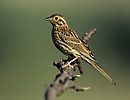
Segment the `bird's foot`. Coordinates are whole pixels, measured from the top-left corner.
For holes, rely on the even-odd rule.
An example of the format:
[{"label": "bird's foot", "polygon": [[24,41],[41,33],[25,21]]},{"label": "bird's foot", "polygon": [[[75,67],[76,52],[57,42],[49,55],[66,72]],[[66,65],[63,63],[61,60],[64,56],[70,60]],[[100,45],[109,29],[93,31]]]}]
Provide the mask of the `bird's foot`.
[{"label": "bird's foot", "polygon": [[70,64],[73,62],[77,60],[79,58],[75,58],[65,64],[65,65],[61,67],[64,68],[68,66],[74,67]]}]

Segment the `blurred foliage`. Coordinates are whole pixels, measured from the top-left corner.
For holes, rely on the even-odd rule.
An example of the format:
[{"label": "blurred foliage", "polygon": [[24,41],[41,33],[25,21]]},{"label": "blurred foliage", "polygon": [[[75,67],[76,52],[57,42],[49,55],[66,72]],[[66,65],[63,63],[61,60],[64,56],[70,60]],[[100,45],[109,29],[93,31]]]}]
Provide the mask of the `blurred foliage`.
[{"label": "blurred foliage", "polygon": [[81,78],[77,80],[77,84],[84,86],[89,86],[93,88],[86,92],[77,93],[71,90],[69,90],[57,99],[60,100],[74,100],[85,99],[97,100],[95,99],[104,100],[123,100],[121,99],[129,100],[130,96],[129,93],[130,75],[129,70],[130,72],[130,53],[129,55],[130,49],[130,11],[129,0],[65,0],[4,0],[0,0],[0,100],[43,100],[44,96],[44,92],[46,88],[53,80],[54,76],[58,73],[57,69],[53,67],[52,63],[54,59],[59,60],[66,57],[55,48],[51,40],[51,30],[52,26],[47,22],[45,20],[46,17],[54,13],[59,13],[64,15],[68,22],[71,28],[75,30],[80,37],[86,32],[90,31],[93,28],[97,28],[97,33],[90,39],[89,44],[97,60],[104,70],[109,73],[116,82],[118,86],[114,87],[93,68],[88,64],[82,61],[82,65],[85,73]]}]

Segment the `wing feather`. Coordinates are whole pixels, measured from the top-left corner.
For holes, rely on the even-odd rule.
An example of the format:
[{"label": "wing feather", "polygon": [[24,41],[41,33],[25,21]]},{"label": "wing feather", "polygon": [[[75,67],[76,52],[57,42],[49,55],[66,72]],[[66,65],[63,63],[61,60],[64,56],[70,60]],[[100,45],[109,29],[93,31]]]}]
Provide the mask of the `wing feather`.
[{"label": "wing feather", "polygon": [[76,33],[72,30],[66,30],[68,31],[64,31],[59,34],[59,36],[61,40],[62,41],[67,44],[67,45],[73,49],[77,50],[77,52],[78,52],[82,55],[88,58],[89,59],[93,60],[94,62],[95,60],[94,55],[92,53],[88,45],[81,40]]}]

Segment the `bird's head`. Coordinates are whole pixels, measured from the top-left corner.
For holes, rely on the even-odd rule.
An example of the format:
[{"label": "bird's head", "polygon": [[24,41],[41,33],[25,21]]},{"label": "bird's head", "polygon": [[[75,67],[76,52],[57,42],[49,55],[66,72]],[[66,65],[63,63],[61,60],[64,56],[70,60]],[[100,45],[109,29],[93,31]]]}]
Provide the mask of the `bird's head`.
[{"label": "bird's head", "polygon": [[62,15],[58,14],[55,14],[51,15],[51,16],[46,18],[47,21],[50,21],[53,26],[67,26],[67,25],[66,21]]}]

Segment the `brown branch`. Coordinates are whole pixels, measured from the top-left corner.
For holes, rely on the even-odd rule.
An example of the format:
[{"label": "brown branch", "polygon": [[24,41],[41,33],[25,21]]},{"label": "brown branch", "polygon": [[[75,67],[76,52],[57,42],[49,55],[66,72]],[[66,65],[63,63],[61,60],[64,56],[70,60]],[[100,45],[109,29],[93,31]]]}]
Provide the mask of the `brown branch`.
[{"label": "brown branch", "polygon": [[[77,58],[71,59],[73,58],[67,58],[69,59],[65,60],[64,59],[58,62],[54,61],[53,64],[60,72],[55,78],[53,83],[49,86],[45,92],[45,100],[55,100],[57,96],[59,96],[68,89],[74,89],[76,91],[85,91],[90,89],[90,87],[83,87],[77,86],[76,82],[76,78],[78,78],[81,76],[79,75],[74,75],[73,72],[73,70],[74,72],[77,66],[81,75],[83,72],[82,68],[81,68],[79,60]],[[92,34],[96,32],[96,29],[93,29],[93,30],[86,34],[82,37],[82,40],[87,43],[89,39],[90,39]]]},{"label": "brown branch", "polygon": [[93,34],[96,33],[97,29],[96,31],[96,28],[92,29],[89,33],[85,33],[83,37],[82,36],[82,40],[86,43],[87,43]]}]

